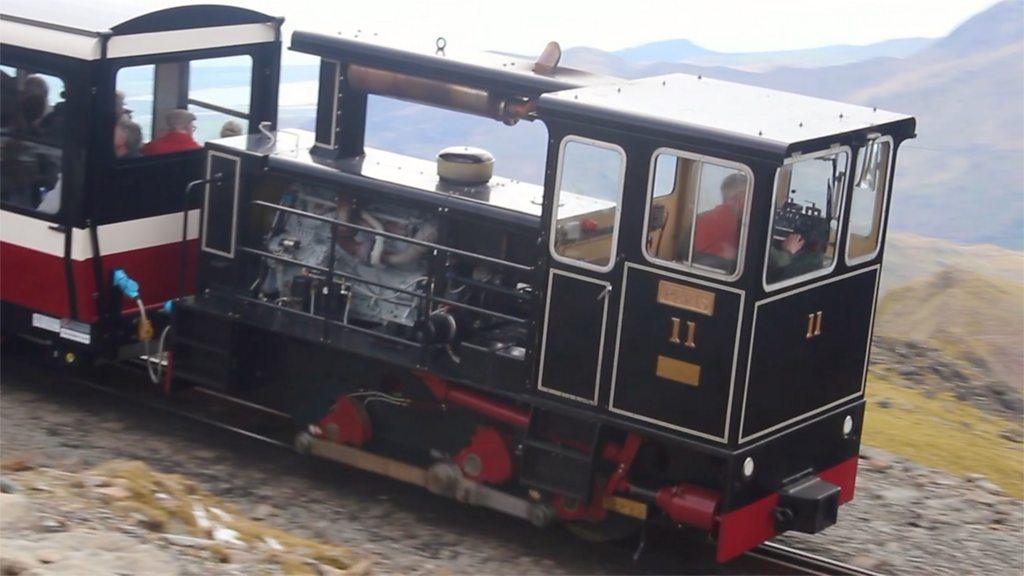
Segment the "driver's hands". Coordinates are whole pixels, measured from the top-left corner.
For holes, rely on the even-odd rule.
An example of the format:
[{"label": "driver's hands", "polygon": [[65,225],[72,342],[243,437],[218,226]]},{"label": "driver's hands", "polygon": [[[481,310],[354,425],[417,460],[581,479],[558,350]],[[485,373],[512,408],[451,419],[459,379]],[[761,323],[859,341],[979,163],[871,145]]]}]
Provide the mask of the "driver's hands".
[{"label": "driver's hands", "polygon": [[802,235],[797,233],[790,233],[782,243],[782,249],[793,255],[800,251],[804,245],[805,241]]}]

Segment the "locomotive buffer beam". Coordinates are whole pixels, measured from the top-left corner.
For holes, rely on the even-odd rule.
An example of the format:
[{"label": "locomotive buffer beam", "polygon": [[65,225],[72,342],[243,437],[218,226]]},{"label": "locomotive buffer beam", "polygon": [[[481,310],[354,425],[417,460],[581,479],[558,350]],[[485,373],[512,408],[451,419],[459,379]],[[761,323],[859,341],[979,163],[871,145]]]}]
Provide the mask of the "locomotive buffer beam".
[{"label": "locomotive buffer beam", "polygon": [[317,438],[305,431],[296,436],[295,447],[299,453],[313,455],[424,488],[436,494],[454,499],[467,504],[488,508],[508,515],[526,520],[539,527],[547,525],[554,518],[554,511],[546,504],[517,497],[489,487],[465,477],[457,465],[447,462],[438,462],[427,468],[423,468],[356,448]]}]

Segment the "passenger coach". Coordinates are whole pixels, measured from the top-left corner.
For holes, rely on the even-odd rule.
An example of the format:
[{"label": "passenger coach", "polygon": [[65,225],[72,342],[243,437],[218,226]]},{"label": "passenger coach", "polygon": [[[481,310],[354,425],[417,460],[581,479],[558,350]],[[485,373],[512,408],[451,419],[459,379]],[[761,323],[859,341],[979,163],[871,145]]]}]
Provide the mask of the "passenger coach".
[{"label": "passenger coach", "polygon": [[[71,363],[97,356],[113,357],[132,338],[139,305],[114,288],[112,271],[126,268],[143,287],[144,303],[153,308],[194,289],[199,193],[189,199],[187,245],[182,245],[185,185],[201,176],[205,153],[200,148],[143,152],[146,142],[164,137],[168,112],[183,109],[195,117],[197,143],[218,137],[224,123],[234,119],[245,132],[255,132],[261,122],[276,122],[281,19],[243,9],[220,6],[184,6],[148,12],[134,3],[96,5],[61,0],[38,2],[11,0],[0,6],[0,70],[3,94],[0,206],[0,294],[5,332],[22,332],[51,343],[61,358]],[[236,78],[230,97],[208,88],[225,65],[247,69],[246,78]],[[119,122],[138,132],[133,150],[126,149]],[[183,246],[190,262],[182,266]]]}]

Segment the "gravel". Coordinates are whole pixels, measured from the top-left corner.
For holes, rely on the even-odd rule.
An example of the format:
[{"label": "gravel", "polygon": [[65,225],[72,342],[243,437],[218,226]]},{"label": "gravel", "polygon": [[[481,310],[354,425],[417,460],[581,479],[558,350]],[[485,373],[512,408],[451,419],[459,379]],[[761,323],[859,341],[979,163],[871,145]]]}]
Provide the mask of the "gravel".
[{"label": "gravel", "polygon": [[[182,474],[251,517],[300,536],[338,544],[369,560],[375,574],[738,573],[743,567],[717,568],[708,563],[706,547],[655,537],[636,564],[630,547],[583,543],[560,529],[541,530],[492,512],[456,504],[402,484],[321,461],[305,459],[284,450],[81,389],[52,382],[39,382],[36,374],[4,365],[0,398],[0,456],[5,463],[20,461],[79,473],[111,459],[138,459],[158,470]],[[855,500],[841,509],[838,524],[819,535],[786,534],[779,542],[825,556],[897,574],[1021,574],[1022,570],[1022,501],[1007,497],[985,478],[963,479],[865,447]],[[150,537],[145,527],[135,526],[125,535],[141,545],[170,555],[177,574],[222,574],[268,572],[240,567],[257,566],[258,559],[235,553],[216,560],[197,547]],[[99,507],[89,510],[37,510],[30,537],[0,529],[0,537],[45,542],[47,535],[88,531],[118,521]],[[20,474],[7,472],[14,494],[0,493],[4,499],[39,492],[21,482]],[[0,557],[7,557],[12,548],[0,540]]]}]

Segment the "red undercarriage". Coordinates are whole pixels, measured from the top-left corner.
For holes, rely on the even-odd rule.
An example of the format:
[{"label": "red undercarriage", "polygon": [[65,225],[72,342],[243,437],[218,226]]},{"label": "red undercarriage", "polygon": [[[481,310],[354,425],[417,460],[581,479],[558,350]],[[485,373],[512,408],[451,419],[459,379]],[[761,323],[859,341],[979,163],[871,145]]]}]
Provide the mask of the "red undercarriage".
[{"label": "red undercarriage", "polygon": [[[644,438],[630,432],[622,444],[610,442],[601,447],[601,457],[613,464],[614,470],[607,481],[596,483],[592,503],[584,506],[567,498],[556,497],[552,503],[557,517],[563,520],[601,521],[611,509],[622,511],[616,504],[624,498],[638,504],[655,506],[676,523],[707,531],[717,538],[717,561],[725,562],[778,535],[774,513],[780,494],[771,494],[743,507],[719,514],[720,492],[685,483],[660,487],[653,491],[630,485],[629,470]],[[492,426],[481,425],[477,427],[468,445],[456,455],[455,462],[468,478],[489,484],[498,485],[510,479],[514,473],[511,440],[507,434]],[[432,374],[420,373],[419,377],[439,403],[459,405],[515,428],[525,428],[529,422],[529,412],[483,394],[452,384]],[[319,424],[320,435],[333,441],[358,447],[368,441],[372,434],[370,420],[358,400],[343,395]],[[840,487],[840,505],[853,499],[858,459],[853,457],[819,473],[819,478]]]}]

